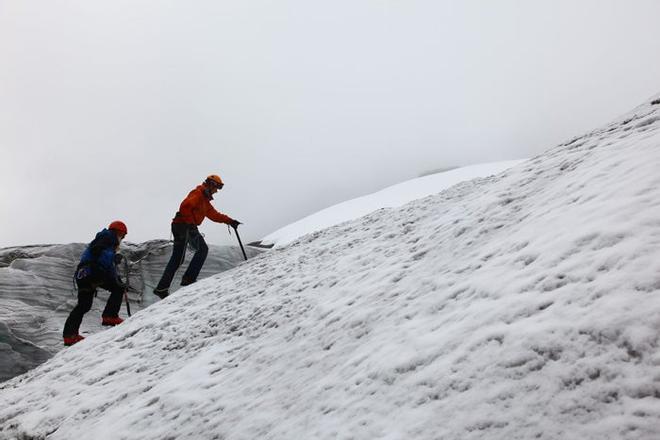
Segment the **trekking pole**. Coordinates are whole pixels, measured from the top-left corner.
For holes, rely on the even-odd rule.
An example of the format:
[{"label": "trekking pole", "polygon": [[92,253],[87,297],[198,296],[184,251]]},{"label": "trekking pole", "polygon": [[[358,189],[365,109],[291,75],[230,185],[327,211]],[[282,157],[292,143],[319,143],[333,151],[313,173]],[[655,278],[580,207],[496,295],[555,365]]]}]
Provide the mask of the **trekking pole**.
[{"label": "trekking pole", "polygon": [[247,261],[248,258],[247,257],[243,246],[241,241],[240,236],[238,232],[237,227],[232,228],[234,229],[237,238],[242,252],[245,259]]}]

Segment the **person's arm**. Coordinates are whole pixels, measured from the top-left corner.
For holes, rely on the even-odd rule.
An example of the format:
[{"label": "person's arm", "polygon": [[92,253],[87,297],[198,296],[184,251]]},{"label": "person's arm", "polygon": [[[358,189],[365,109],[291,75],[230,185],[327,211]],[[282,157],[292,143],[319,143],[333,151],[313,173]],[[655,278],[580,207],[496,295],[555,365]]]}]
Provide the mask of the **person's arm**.
[{"label": "person's arm", "polygon": [[117,270],[115,257],[116,253],[116,247],[108,247],[102,251],[97,261],[98,278],[103,281],[104,288],[108,288],[108,290],[112,290],[114,288],[118,288],[122,286],[122,284],[119,279]]},{"label": "person's arm", "polygon": [[224,214],[219,212],[209,203],[206,212],[206,216],[211,220],[219,223],[232,224],[232,218]]}]

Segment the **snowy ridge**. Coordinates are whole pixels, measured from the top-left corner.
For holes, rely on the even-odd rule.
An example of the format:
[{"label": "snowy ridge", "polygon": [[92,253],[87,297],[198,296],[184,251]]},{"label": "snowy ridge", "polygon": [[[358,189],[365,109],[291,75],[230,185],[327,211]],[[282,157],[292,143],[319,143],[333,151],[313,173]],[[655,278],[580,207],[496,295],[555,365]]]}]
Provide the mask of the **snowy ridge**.
[{"label": "snowy ridge", "polygon": [[378,209],[398,207],[410,202],[442,191],[458,183],[477,178],[497,174],[522,162],[522,160],[511,160],[491,163],[472,165],[424,176],[394,185],[374,193],[337,204],[310,215],[269,234],[261,240],[262,244],[280,247],[290,243],[306,234],[312,233],[368,214]]},{"label": "snowy ridge", "polygon": [[309,235],[286,247],[263,254],[234,269],[202,281],[141,312],[117,328],[98,333],[27,374],[0,385],[0,438],[191,439],[532,439],[656,439],[660,437],[660,174],[660,105],[648,103],[603,128],[564,144],[494,177],[461,183],[439,194]]}]

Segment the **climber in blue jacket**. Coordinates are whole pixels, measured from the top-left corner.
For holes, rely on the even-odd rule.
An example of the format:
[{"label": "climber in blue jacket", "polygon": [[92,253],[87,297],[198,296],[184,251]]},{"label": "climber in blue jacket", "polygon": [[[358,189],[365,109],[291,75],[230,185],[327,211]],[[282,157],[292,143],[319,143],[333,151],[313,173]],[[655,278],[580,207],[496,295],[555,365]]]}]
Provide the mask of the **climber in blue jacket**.
[{"label": "climber in blue jacket", "polygon": [[97,288],[102,288],[111,292],[102,315],[102,326],[114,326],[122,323],[123,319],[118,316],[126,286],[119,280],[116,268],[115,255],[121,241],[127,234],[127,227],[122,221],[113,221],[107,228],[99,232],[83,253],[75,274],[75,279],[78,289],[78,303],[71,312],[65,323],[63,333],[64,345],[70,346],[84,339],[79,333],[79,328],[84,316],[91,308]]}]

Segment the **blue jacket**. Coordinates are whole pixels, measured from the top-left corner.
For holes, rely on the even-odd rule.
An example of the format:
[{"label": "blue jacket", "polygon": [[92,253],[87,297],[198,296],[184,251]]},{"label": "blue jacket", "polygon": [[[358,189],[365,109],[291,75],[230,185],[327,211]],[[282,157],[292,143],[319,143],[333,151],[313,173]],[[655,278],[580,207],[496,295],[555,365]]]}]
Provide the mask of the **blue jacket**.
[{"label": "blue jacket", "polygon": [[117,281],[117,272],[114,259],[119,242],[115,233],[107,229],[102,229],[96,236],[83,253],[78,268],[89,267],[91,270],[91,275],[100,282],[111,282],[113,283]]}]

